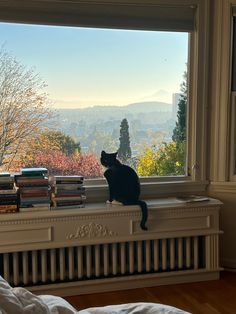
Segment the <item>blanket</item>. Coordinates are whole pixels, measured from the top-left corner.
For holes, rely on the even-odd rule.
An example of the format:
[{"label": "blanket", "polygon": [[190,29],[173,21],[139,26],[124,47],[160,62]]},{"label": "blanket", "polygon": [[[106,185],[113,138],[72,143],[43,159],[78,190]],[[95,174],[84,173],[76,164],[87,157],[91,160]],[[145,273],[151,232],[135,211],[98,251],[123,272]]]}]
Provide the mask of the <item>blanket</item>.
[{"label": "blanket", "polygon": [[49,295],[41,295],[39,296],[32,293],[26,289],[21,287],[13,288],[0,276],[0,314],[191,314],[181,310],[170,306],[154,303],[134,303],[118,305],[113,305],[102,307],[95,307],[82,310],[77,310],[65,300],[60,297]]}]

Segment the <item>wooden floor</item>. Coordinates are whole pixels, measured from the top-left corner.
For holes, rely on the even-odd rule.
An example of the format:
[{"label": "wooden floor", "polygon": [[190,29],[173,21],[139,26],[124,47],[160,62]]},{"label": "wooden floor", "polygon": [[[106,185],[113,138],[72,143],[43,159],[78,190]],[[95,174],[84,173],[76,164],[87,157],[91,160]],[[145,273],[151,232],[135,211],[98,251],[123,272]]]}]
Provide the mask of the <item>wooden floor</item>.
[{"label": "wooden floor", "polygon": [[135,302],[151,302],[167,304],[177,307],[195,314],[236,314],[236,273],[230,272],[222,272],[220,280],[196,283],[172,285],[121,291],[95,294],[67,297],[66,300],[70,302],[73,306],[79,309],[96,306],[102,306],[116,304]]}]

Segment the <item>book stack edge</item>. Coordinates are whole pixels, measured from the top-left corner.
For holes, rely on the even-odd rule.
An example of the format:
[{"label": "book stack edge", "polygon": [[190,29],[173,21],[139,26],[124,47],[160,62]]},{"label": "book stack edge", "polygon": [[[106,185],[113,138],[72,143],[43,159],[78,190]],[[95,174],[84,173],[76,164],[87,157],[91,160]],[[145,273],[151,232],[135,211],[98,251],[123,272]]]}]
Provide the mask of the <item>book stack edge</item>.
[{"label": "book stack edge", "polygon": [[8,172],[4,172],[0,173],[0,214],[5,213],[14,213],[18,211],[18,196],[16,187],[14,181],[14,176],[13,176]]},{"label": "book stack edge", "polygon": [[80,208],[85,206],[85,202],[86,198],[85,193],[85,189],[83,185],[84,177],[75,175],[73,176],[54,176],[50,178],[50,183],[52,186],[51,201],[52,199],[52,209],[57,209],[55,210],[61,209]]},{"label": "book stack edge", "polygon": [[37,211],[41,211],[50,210],[50,196],[49,189],[48,170],[45,168],[22,168],[20,174],[15,176],[16,185],[18,186],[19,190],[19,211],[22,212]]}]

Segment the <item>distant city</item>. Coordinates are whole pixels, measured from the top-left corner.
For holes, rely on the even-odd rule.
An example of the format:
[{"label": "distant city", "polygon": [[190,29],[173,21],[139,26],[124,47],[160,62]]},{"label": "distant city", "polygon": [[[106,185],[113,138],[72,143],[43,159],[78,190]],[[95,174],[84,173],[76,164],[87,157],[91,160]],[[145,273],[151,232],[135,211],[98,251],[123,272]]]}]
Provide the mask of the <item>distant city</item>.
[{"label": "distant city", "polygon": [[116,152],[119,146],[120,124],[123,118],[127,118],[129,125],[130,143],[133,157],[137,156],[145,147],[156,146],[163,142],[170,142],[172,134],[177,118],[178,104],[180,97],[180,93],[172,93],[172,103],[168,103],[155,101],[147,101],[134,103],[123,106],[96,106],[79,109],[55,109],[55,116],[50,122],[49,126],[54,129],[58,129],[71,136],[75,141],[80,142],[81,151],[85,153],[91,151],[99,155],[102,149],[108,152]]}]

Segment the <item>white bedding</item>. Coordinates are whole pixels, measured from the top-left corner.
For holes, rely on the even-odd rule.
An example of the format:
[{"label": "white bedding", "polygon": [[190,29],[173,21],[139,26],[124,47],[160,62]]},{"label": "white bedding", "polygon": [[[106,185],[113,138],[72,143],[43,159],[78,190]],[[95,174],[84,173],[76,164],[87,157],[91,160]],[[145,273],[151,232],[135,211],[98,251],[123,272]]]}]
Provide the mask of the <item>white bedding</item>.
[{"label": "white bedding", "polygon": [[108,306],[104,307],[90,308],[78,311],[66,301],[60,297],[45,295],[38,296],[21,287],[13,288],[0,276],[0,314],[76,314],[142,314],[191,314],[176,308],[156,303],[134,303]]},{"label": "white bedding", "polygon": [[191,313],[166,305],[154,303],[146,303],[140,302],[142,303],[133,303],[117,305],[114,305],[102,307],[98,307],[90,308],[80,311],[79,310],[79,314],[142,314],[191,314]]}]

